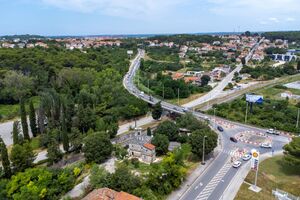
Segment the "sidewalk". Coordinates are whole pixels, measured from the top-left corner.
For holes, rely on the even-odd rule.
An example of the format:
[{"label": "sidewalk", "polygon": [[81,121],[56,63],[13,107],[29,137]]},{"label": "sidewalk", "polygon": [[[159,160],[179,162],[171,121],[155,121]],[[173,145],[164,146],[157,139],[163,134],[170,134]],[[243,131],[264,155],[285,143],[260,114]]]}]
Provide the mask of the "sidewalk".
[{"label": "sidewalk", "polygon": [[[233,200],[237,194],[246,177],[251,169],[251,161],[249,161],[249,162],[241,167],[241,168],[236,174],[227,187],[220,199],[221,199],[226,196],[226,200]],[[263,154],[260,157],[260,161],[258,162],[261,162],[266,159],[273,157],[274,156],[282,155],[283,153],[283,151],[278,151],[273,153],[275,154],[272,157],[272,153],[271,152]]]},{"label": "sidewalk", "polygon": [[167,200],[178,200],[187,192],[190,187],[197,179],[200,176],[209,168],[211,164],[217,157],[221,151],[221,149],[220,144],[214,151],[213,156],[208,160],[206,160],[206,164],[204,165],[199,164],[199,165],[186,179],[177,190],[173,191],[167,198]]}]

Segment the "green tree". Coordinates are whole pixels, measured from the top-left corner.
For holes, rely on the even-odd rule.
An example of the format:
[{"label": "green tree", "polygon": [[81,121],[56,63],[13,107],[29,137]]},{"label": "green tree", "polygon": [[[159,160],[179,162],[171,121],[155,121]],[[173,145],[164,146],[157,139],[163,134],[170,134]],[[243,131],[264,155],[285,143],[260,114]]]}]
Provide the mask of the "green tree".
[{"label": "green tree", "polygon": [[147,136],[152,136],[152,132],[150,127],[147,127]]},{"label": "green tree", "polygon": [[155,134],[155,135],[152,140],[151,143],[156,146],[155,150],[158,156],[159,155],[163,155],[167,153],[168,151],[169,141],[168,136],[160,134]]},{"label": "green tree", "polygon": [[62,139],[63,147],[64,151],[68,152],[69,150],[69,139],[67,127],[65,115],[64,113],[65,109],[63,109],[63,112],[61,116],[62,116],[61,126],[62,128],[61,127],[62,131],[61,133],[62,135]]},{"label": "green tree", "polygon": [[10,177],[12,173],[11,172],[10,161],[9,161],[7,149],[5,144],[2,138],[0,136],[0,156],[4,172],[4,176],[7,178],[11,178]]},{"label": "green tree", "polygon": [[10,159],[12,163],[13,170],[17,172],[22,171],[26,170],[25,169],[33,166],[33,162],[36,156],[33,151],[29,143],[27,142],[26,141],[23,145],[19,145],[19,144],[14,145],[11,151]]},{"label": "green tree", "polygon": [[78,153],[81,151],[83,135],[82,134],[79,130],[80,129],[75,128],[71,128],[71,131],[69,139],[70,141],[71,146],[71,150]]},{"label": "green tree", "polygon": [[125,165],[121,165],[116,169],[115,173],[110,176],[110,188],[111,188],[118,191],[124,191],[129,193],[133,193],[134,189],[140,187],[140,178],[133,175],[130,171]]},{"label": "green tree", "polygon": [[152,112],[152,118],[156,120],[157,120],[161,117],[163,110],[161,104],[161,102],[156,103],[153,107]]},{"label": "green tree", "polygon": [[176,125],[180,128],[185,128],[192,132],[200,129],[207,128],[208,128],[207,124],[204,123],[200,121],[196,118],[194,117],[192,113],[187,113],[185,114],[180,116],[176,121]]},{"label": "green tree", "polygon": [[297,65],[297,69],[299,72],[300,68],[300,60],[298,60]]},{"label": "green tree", "polygon": [[246,63],[246,58],[244,57],[242,57],[241,60],[242,65],[245,65]]},{"label": "green tree", "polygon": [[48,162],[51,166],[54,163],[56,163],[62,159],[63,155],[62,151],[60,150],[58,142],[53,138],[52,137],[50,144],[48,145],[47,154]]},{"label": "green tree", "polygon": [[21,72],[13,71],[8,71],[5,75],[5,76],[2,82],[6,89],[7,87],[8,91],[8,95],[9,93],[14,99],[19,101],[27,95],[31,93],[33,88],[33,79],[28,76],[23,75]]},{"label": "green tree", "polygon": [[91,169],[91,173],[90,180],[91,186],[94,188],[100,188],[109,187],[110,182],[109,177],[110,177],[108,172],[106,171],[104,167],[100,166],[99,166],[96,164],[94,164]]},{"label": "green tree", "polygon": [[283,149],[285,150],[284,161],[290,165],[293,166],[298,167],[300,164],[300,137],[294,137],[290,143],[285,145]]},{"label": "green tree", "polygon": [[77,115],[79,124],[79,128],[82,132],[86,132],[90,129],[92,128],[93,129],[95,128],[96,118],[96,116],[94,110],[89,107],[89,106],[85,108],[81,105],[79,105],[78,108]]},{"label": "green tree", "polygon": [[99,164],[101,163],[110,156],[113,148],[108,135],[106,133],[102,132],[96,132],[87,136],[84,140],[83,152],[87,162],[94,162]]},{"label": "green tree", "polygon": [[33,103],[34,102],[30,101],[29,106],[29,116],[30,126],[33,137],[36,137],[37,135],[37,130],[38,132],[36,120],[36,115]]},{"label": "green tree", "polygon": [[206,75],[203,75],[201,78],[201,85],[204,86],[208,85],[209,81],[211,80],[210,76]]},{"label": "green tree", "polygon": [[155,134],[158,134],[167,135],[170,141],[176,141],[177,137],[178,139],[179,130],[177,126],[174,122],[170,121],[165,121],[161,123],[160,123],[156,130],[155,129]]},{"label": "green tree", "polygon": [[218,137],[216,133],[208,129],[203,129],[195,131],[190,135],[189,140],[189,142],[193,151],[191,152],[199,158],[201,158],[203,151],[203,141],[205,136],[206,136],[205,141],[205,146],[204,153],[207,154],[208,154],[214,150],[214,149],[217,145],[217,141]]},{"label": "green tree", "polygon": [[23,134],[25,140],[30,140],[30,137],[28,131],[27,115],[26,114],[25,103],[23,99],[20,102],[20,108],[21,122]]},{"label": "green tree", "polygon": [[13,140],[13,144],[22,144],[23,140],[23,139],[20,133],[20,122],[18,121],[14,121],[13,126],[12,136]]},{"label": "green tree", "polygon": [[115,155],[117,158],[122,160],[123,159],[127,156],[128,152],[127,153],[127,149],[126,149],[122,146],[118,144],[116,144],[115,146],[114,144]]}]

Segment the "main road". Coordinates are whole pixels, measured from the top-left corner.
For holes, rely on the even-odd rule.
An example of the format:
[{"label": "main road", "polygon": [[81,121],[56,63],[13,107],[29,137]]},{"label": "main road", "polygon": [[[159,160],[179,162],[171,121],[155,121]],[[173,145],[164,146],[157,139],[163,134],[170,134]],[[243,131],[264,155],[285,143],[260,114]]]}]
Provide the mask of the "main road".
[{"label": "main road", "polygon": [[[151,104],[161,102],[162,107],[166,110],[182,114],[190,112],[199,119],[204,120],[209,120],[211,125],[217,131],[216,126],[223,124],[231,125],[224,128],[224,131],[219,133],[222,145],[222,150],[202,175],[198,177],[195,181],[183,195],[176,197],[177,199],[184,200],[191,200],[195,199],[200,200],[216,200],[221,198],[228,185],[229,185],[239,169],[232,168],[231,158],[240,152],[248,152],[254,148],[261,148],[260,149],[261,154],[271,153],[271,149],[267,149],[259,147],[259,144],[251,144],[239,142],[235,143],[231,142],[229,138],[236,135],[238,133],[250,131],[258,133],[266,133],[265,129],[258,128],[251,126],[215,117],[212,117],[199,112],[192,111],[191,107],[200,103],[202,103],[214,97],[225,87],[232,78],[233,74],[229,74],[221,83],[221,85],[214,88],[213,92],[201,98],[201,100],[197,100],[190,104],[184,106],[174,105],[140,91],[134,84],[134,77],[140,65],[140,59],[144,57],[145,52],[143,50],[139,50],[137,56],[132,62],[128,71],[123,80],[124,87],[133,95]],[[268,136],[272,143],[272,151],[280,151],[285,144],[289,142],[288,138],[284,136]],[[246,58],[246,62],[250,59],[253,53],[260,43],[257,43]],[[240,70],[242,66],[240,64],[233,73]]]}]

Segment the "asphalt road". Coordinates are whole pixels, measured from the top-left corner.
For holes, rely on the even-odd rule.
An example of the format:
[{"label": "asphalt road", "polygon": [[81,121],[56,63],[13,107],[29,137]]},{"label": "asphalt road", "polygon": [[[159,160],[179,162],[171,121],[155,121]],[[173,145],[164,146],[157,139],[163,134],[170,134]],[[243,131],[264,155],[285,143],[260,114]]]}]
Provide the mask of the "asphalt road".
[{"label": "asphalt road", "polygon": [[[259,128],[215,117],[212,117],[199,112],[195,112],[188,108],[171,104],[151,96],[140,91],[133,83],[133,78],[139,66],[140,59],[144,56],[144,51],[140,50],[136,58],[132,62],[129,71],[125,76],[123,82],[124,87],[133,95],[149,103],[154,104],[160,101],[162,106],[166,110],[182,114],[186,112],[191,112],[193,115],[202,120],[209,120],[211,125],[216,128],[219,125],[214,123],[215,118],[219,122],[232,124],[234,128],[224,128],[224,132],[218,132],[221,138],[223,150],[221,152],[214,161],[201,176],[199,176],[186,192],[178,199],[183,200],[190,200],[194,199],[201,200],[209,199],[213,200],[220,199],[222,195],[239,169],[232,168],[231,157],[235,156],[236,150],[241,149],[248,153],[254,148],[259,150],[261,154],[269,153],[273,150],[269,149],[261,148],[258,146],[240,142],[234,143],[230,141],[230,137],[244,131],[257,131],[263,133],[267,130]],[[269,137],[272,138],[274,151],[281,150],[284,144],[288,143],[289,139],[284,136],[272,136]],[[254,50],[247,56],[246,61],[250,59]],[[222,87],[216,86],[218,92]],[[211,99],[208,97],[204,98],[201,99]],[[243,161],[243,164],[250,161]],[[226,86],[228,84],[222,83]],[[228,81],[226,77],[226,81]]]}]

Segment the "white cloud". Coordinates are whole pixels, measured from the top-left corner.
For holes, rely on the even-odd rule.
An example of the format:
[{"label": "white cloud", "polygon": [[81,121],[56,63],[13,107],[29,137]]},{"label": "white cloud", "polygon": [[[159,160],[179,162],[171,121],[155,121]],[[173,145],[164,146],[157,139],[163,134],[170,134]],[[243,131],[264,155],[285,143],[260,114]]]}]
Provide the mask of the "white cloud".
[{"label": "white cloud", "polygon": [[285,20],[290,22],[295,21],[295,18],[291,17],[287,17]]},{"label": "white cloud", "polygon": [[255,17],[255,14],[268,15],[276,13],[277,14],[287,14],[291,12],[298,12],[300,5],[300,1],[298,0],[244,0],[206,0],[212,4],[212,7],[211,12],[212,10],[215,14],[230,15],[246,15]]},{"label": "white cloud", "polygon": [[72,10],[85,13],[98,12],[106,15],[127,17],[150,16],[154,16],[168,11],[172,7],[184,2],[184,0],[40,0],[44,3],[48,5],[58,7],[63,9]]},{"label": "white cloud", "polygon": [[275,17],[270,17],[268,20],[272,22],[279,23],[280,22],[279,19],[278,19]]}]

